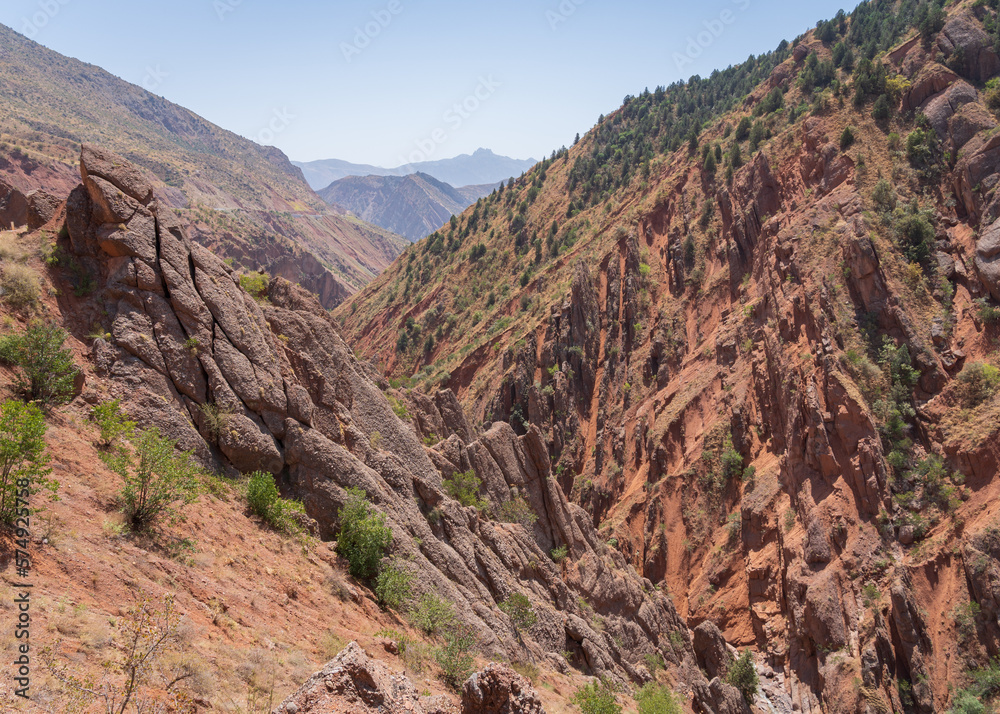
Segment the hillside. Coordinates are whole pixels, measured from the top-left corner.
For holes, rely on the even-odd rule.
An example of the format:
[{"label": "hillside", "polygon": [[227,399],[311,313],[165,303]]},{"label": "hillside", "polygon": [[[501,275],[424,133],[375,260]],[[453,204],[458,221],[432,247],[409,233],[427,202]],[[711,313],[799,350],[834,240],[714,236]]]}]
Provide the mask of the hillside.
[{"label": "hillside", "polygon": [[476,186],[453,187],[426,174],[418,173],[401,177],[389,176],[353,176],[338,180],[318,192],[319,196],[330,205],[340,207],[363,220],[415,241],[428,235],[448,222],[452,215],[460,214],[472,204],[496,188],[495,184]]},{"label": "hillside", "polygon": [[[277,148],[260,146],[218,127],[183,108],[97,68],[51,51],[0,25],[0,144],[4,157],[0,167],[1,196],[13,189],[22,194],[42,188],[63,200],[78,178],[74,163],[82,142],[99,142],[146,169],[162,200],[178,210],[204,243],[245,268],[270,267],[330,298],[324,302],[332,306],[376,276],[400,251],[404,243],[395,235],[336,214],[308,187],[300,173]],[[5,216],[6,226],[15,217]]]},{"label": "hillside", "polygon": [[317,191],[340,179],[350,176],[404,176],[416,173],[423,173],[454,187],[474,185],[494,184],[520,175],[537,163],[535,159],[520,160],[498,155],[488,149],[480,148],[472,154],[464,154],[452,158],[413,163],[389,169],[370,165],[355,164],[335,159],[292,163],[300,168],[309,184]]},{"label": "hillside", "polygon": [[670,597],[689,627],[712,621],[731,645],[751,648],[802,712],[981,711],[970,704],[994,696],[986,667],[1000,652],[996,587],[1000,573],[997,440],[1000,387],[996,350],[1000,289],[995,261],[1000,212],[997,194],[997,3],[871,1],[739,66],[630,97],[583,138],[410,249],[371,285],[336,311],[349,343],[389,374],[401,400],[419,402],[419,391],[450,388],[477,424],[508,423],[518,434],[541,434],[558,483],[594,519],[603,540]]},{"label": "hillside", "polygon": [[[26,466],[10,420],[0,436],[18,468],[35,468],[31,507],[30,537],[5,526],[0,534],[7,602],[23,589],[12,565],[17,548],[30,553],[32,640],[31,700],[15,699],[13,678],[0,679],[0,701],[11,711],[84,711],[107,700],[120,703],[135,672],[143,708],[268,712],[286,695],[301,714],[337,711],[490,712],[475,703],[503,694],[487,685],[501,678],[516,703],[510,714],[569,711],[571,696],[597,675],[629,702],[642,682],[668,697],[667,683],[680,683],[688,707],[746,712],[740,692],[722,679],[726,644],[712,627],[690,632],[671,602],[602,541],[589,517],[562,493],[537,430],[519,437],[507,423],[473,429],[453,393],[443,390],[404,405],[370,364],[357,359],[315,297],[281,277],[249,284],[209,250],[192,241],[176,213],[157,199],[138,167],[100,147],[84,145],[80,155],[81,180],[57,215],[39,229],[0,234],[1,383],[4,414],[33,410],[45,439]],[[40,406],[25,406],[19,377],[44,361]],[[469,694],[469,674],[485,663],[509,663],[473,678],[472,704],[459,706],[454,693]],[[82,296],[73,287],[81,273],[90,277],[94,289]],[[346,665],[309,678],[307,674],[329,660]],[[0,646],[13,659],[19,640],[8,634]],[[405,704],[389,707],[385,698],[405,696]],[[695,637],[713,654],[695,653]],[[321,709],[318,696],[338,700]],[[438,436],[423,437],[417,422]]]}]

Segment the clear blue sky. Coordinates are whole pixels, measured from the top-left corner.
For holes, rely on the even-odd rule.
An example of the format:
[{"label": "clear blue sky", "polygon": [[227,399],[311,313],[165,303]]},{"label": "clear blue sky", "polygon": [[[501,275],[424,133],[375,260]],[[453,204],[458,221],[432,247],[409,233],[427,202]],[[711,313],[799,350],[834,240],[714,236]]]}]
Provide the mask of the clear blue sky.
[{"label": "clear blue sky", "polygon": [[58,52],[97,65],[126,80],[144,86],[234,132],[279,147],[294,160],[337,158],[392,167],[412,157],[438,159],[470,152],[481,146],[518,158],[540,158],[592,127],[599,115],[616,109],[626,95],[726,66],[765,51],[855,4],[828,0],[703,0],[699,2],[610,0],[367,0],[356,2],[233,0],[2,0],[0,21]]}]

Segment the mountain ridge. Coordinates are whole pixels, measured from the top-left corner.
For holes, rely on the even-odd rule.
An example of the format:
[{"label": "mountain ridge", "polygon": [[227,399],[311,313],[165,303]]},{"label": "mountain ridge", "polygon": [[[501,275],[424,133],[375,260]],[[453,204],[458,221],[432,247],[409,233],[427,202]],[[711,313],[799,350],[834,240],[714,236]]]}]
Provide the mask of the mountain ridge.
[{"label": "mountain ridge", "polygon": [[351,176],[402,176],[422,172],[454,187],[494,183],[518,176],[536,163],[535,159],[518,160],[496,154],[489,149],[481,148],[472,154],[463,154],[452,158],[421,162],[390,168],[359,164],[333,159],[291,163],[301,169],[307,181],[316,190],[320,190],[337,180]]},{"label": "mountain ridge", "polygon": [[86,141],[100,143],[148,171],[164,201],[181,212],[199,239],[245,268],[269,267],[283,255],[285,275],[325,295],[328,308],[371,280],[399,253],[403,240],[376,227],[345,219],[324,203],[306,183],[301,173],[279,149],[256,144],[214,124],[187,109],[121,79],[96,66],[55,53],[0,24],[0,143],[11,152],[0,170],[6,193],[44,188],[65,198],[71,188],[79,146]]},{"label": "mountain ridge", "polygon": [[348,177],[335,181],[317,194],[330,205],[341,207],[364,221],[377,225],[414,241],[424,237],[441,227],[454,215],[462,213],[466,208],[496,188],[496,184],[455,187],[420,172],[403,176],[382,176]]},{"label": "mountain ridge", "polygon": [[731,646],[753,648],[767,662],[764,679],[781,679],[789,711],[959,711],[959,701],[989,699],[974,681],[997,671],[990,658],[1000,651],[994,594],[984,582],[1000,575],[997,436],[1000,376],[973,398],[961,396],[975,373],[996,374],[1000,176],[996,172],[1000,20],[995,2],[871,1],[737,66],[628,98],[582,138],[409,249],[380,277],[336,312],[358,353],[380,365],[403,393],[450,389],[476,424],[507,423],[518,433],[542,433],[557,481],[639,573],[669,593],[689,626],[716,625]]}]

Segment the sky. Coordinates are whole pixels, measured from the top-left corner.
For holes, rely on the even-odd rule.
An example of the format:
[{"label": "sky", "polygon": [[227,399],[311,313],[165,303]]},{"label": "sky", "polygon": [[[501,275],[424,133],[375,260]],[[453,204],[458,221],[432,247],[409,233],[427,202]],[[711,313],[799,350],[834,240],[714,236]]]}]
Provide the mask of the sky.
[{"label": "sky", "polygon": [[514,158],[542,158],[592,127],[600,115],[615,110],[625,97],[698,74],[702,76],[771,49],[852,5],[829,0],[738,0],[664,1],[616,0],[367,0],[355,2],[300,0],[2,0],[0,22],[55,51],[95,65],[181,105],[242,136],[280,148],[293,160],[339,159],[388,167],[470,153],[481,146]]}]

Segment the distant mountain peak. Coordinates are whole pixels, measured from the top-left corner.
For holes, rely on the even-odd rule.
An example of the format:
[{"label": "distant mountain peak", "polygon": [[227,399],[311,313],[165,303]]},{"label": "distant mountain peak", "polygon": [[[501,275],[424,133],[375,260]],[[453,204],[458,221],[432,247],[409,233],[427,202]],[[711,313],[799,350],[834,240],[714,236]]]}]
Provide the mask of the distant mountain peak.
[{"label": "distant mountain peak", "polygon": [[454,187],[489,184],[495,184],[503,180],[519,176],[537,163],[535,159],[521,160],[499,155],[490,149],[481,147],[472,154],[463,154],[452,158],[417,163],[391,168],[357,164],[335,159],[293,163],[300,168],[309,184],[317,191],[324,189],[334,182],[349,176],[401,176],[422,173]]}]

